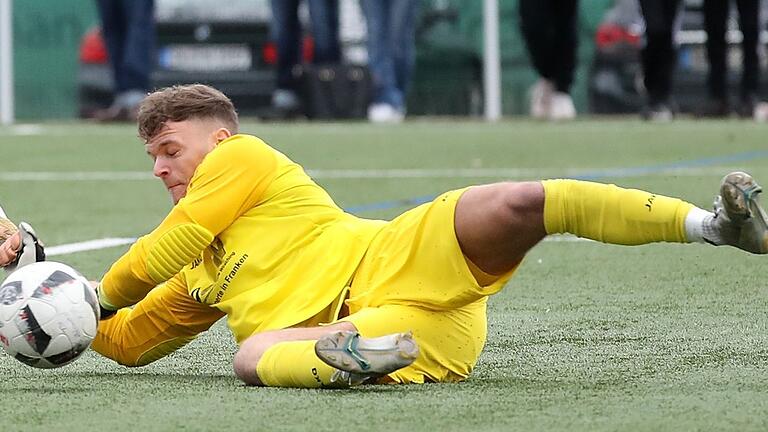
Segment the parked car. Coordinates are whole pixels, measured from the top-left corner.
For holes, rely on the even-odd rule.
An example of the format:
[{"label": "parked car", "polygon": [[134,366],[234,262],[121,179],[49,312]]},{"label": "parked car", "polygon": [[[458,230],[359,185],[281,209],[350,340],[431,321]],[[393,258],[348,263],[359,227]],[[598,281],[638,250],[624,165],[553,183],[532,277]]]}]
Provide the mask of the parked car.
[{"label": "parked car", "polygon": [[[260,108],[269,106],[271,96],[274,86],[274,63],[276,59],[276,50],[269,38],[269,24],[271,16],[268,0],[229,0],[226,7],[212,7],[210,0],[157,0],[156,6],[157,51],[155,68],[151,78],[153,87],[158,88],[180,83],[206,83],[218,88],[231,97],[236,106],[245,114],[257,114]],[[112,99],[112,75],[100,28],[96,25],[83,37],[80,49],[80,66],[78,74],[78,84],[81,116],[87,117],[96,109],[108,106]]]},{"label": "parked car", "polygon": [[[641,110],[644,100],[643,72],[640,57],[644,34],[644,23],[637,0],[618,0],[606,13],[595,35],[595,53],[589,80],[589,99],[591,112],[601,114],[636,113]],[[678,44],[678,62],[673,81],[673,99],[680,112],[692,113],[707,100],[707,86],[708,62],[706,54],[706,35],[701,0],[684,0],[676,37]],[[729,88],[734,92],[738,87],[737,82],[740,76],[741,64],[740,42],[741,36],[734,10],[728,22],[727,42],[729,47],[727,58],[729,69]],[[766,56],[761,52],[761,68],[766,71]],[[761,41],[768,41],[768,34],[765,30],[761,34]],[[764,1],[762,17],[766,17],[766,5]]]},{"label": "parked car", "polygon": [[[206,83],[218,88],[231,97],[241,114],[264,117],[271,117],[271,97],[275,84],[276,47],[270,36],[271,9],[268,0],[228,0],[226,7],[218,7],[216,0],[156,0],[157,46],[156,65],[151,78],[153,87],[158,88],[181,83]],[[482,105],[480,57],[458,31],[457,10],[452,2],[443,0],[423,1],[420,26],[417,32],[417,61],[409,113],[437,115],[443,114],[462,115],[479,113]],[[112,100],[112,76],[100,28],[96,26],[88,31],[81,41],[78,77],[79,109],[81,117],[89,117],[94,110],[108,106]],[[340,0],[340,33],[343,55],[347,63],[363,64],[367,61],[364,21],[358,6],[358,0]],[[312,58],[312,38],[304,36],[303,61],[310,62]],[[307,9],[300,9],[300,19],[307,21]]]}]

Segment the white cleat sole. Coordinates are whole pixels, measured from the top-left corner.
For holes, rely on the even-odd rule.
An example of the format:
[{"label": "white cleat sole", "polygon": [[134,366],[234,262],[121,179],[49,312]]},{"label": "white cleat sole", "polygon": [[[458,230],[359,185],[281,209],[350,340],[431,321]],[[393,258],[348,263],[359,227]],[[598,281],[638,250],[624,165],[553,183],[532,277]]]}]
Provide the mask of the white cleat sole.
[{"label": "white cleat sole", "polygon": [[340,370],[356,374],[375,375],[385,375],[412,364],[418,356],[420,350],[411,333],[397,333],[375,338],[363,338],[357,332],[345,331],[340,331],[322,337],[315,343],[315,353],[325,363]]},{"label": "white cleat sole", "polygon": [[768,217],[757,201],[762,189],[749,174],[742,172],[733,172],[724,177],[721,184],[720,193],[722,207],[731,222],[741,229],[738,241],[733,245],[750,252],[762,254],[768,253]]}]

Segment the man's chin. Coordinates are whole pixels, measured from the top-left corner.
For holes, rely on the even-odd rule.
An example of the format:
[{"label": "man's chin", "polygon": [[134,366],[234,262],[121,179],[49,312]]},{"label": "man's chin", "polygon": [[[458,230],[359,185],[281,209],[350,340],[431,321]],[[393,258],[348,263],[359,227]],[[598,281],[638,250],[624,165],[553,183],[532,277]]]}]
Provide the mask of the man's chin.
[{"label": "man's chin", "polygon": [[179,203],[178,202],[186,195],[186,188],[181,185],[177,185],[168,189],[168,191],[171,197],[171,199],[174,205]]},{"label": "man's chin", "polygon": [[179,201],[183,198],[185,194],[181,194],[171,193],[171,198],[174,205],[178,204]]}]

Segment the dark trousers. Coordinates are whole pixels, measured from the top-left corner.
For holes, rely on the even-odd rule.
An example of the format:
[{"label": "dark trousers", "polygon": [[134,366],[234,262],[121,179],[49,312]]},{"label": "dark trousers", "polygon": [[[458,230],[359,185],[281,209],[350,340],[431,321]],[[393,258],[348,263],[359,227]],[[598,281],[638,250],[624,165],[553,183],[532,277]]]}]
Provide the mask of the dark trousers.
[{"label": "dark trousers", "polygon": [[104,38],[114,76],[116,94],[130,90],[140,90],[146,93],[150,88],[150,75],[154,66],[155,33],[154,16],[154,0],[97,0],[97,4]]},{"label": "dark trousers", "polygon": [[[707,32],[707,41],[706,45],[710,68],[708,79],[708,88],[710,97],[722,100],[727,99],[727,66],[726,62],[727,46],[725,37],[731,2],[727,0],[704,0],[704,6],[705,28]],[[742,43],[743,71],[741,80],[740,95],[743,99],[753,96],[757,92],[759,77],[759,69],[757,48],[759,33],[759,0],[736,0],[739,18],[739,24],[743,37]]]},{"label": "dark trousers", "polygon": [[[278,57],[277,66],[277,87],[281,89],[295,89],[296,85],[293,75],[293,67],[301,63],[302,43],[303,32],[298,17],[298,9],[300,0],[271,0],[273,18],[271,32],[277,46]],[[312,34],[314,42],[313,63],[338,63],[340,59],[340,50],[338,34],[338,0],[308,0]]]},{"label": "dark trousers", "polygon": [[577,38],[578,0],[520,0],[519,4],[520,22],[521,31],[533,64],[539,75],[544,78],[553,82],[557,91],[568,93],[573,81],[576,57]]},{"label": "dark trousers", "polygon": [[668,103],[671,95],[672,78],[677,61],[677,55],[673,37],[674,26],[679,10],[680,0],[640,0],[640,5],[646,24],[646,45],[641,54],[645,78],[645,85],[650,104]]}]

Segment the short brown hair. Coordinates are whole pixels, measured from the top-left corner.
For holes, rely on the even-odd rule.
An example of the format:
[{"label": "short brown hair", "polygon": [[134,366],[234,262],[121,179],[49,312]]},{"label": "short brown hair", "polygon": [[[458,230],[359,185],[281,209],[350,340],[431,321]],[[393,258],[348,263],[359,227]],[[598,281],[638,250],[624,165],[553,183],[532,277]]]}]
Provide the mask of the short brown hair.
[{"label": "short brown hair", "polygon": [[187,85],[176,85],[158,90],[148,95],[139,106],[137,118],[139,136],[146,142],[161,130],[165,123],[169,121],[182,121],[190,119],[215,119],[221,121],[235,135],[238,131],[239,124],[238,115],[233,104],[229,98],[217,89],[203,84],[189,84]]}]

